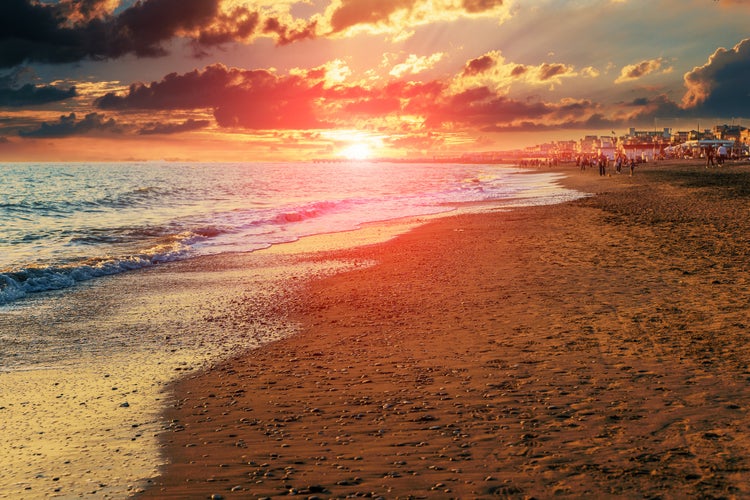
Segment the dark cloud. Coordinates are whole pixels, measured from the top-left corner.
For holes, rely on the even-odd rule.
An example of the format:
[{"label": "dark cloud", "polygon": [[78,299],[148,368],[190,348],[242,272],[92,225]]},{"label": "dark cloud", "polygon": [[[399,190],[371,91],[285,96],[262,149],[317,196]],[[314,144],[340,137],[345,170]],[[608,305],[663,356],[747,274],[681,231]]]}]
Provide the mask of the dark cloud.
[{"label": "dark cloud", "polygon": [[163,55],[165,52],[161,44],[181,33],[190,33],[210,24],[217,16],[219,12],[218,0],[150,0],[139,2],[124,11],[117,17],[111,20],[111,24],[114,29],[115,39],[109,46],[116,56],[131,52],[141,56],[150,56]]},{"label": "dark cloud", "polygon": [[30,106],[62,101],[77,96],[75,86],[65,90],[50,86],[37,86],[29,84],[25,84],[19,88],[4,88],[0,86],[0,106],[9,107],[17,107]]},{"label": "dark cloud", "polygon": [[528,72],[528,67],[524,65],[517,65],[512,69],[511,74],[511,76],[515,77],[519,77],[523,75]]},{"label": "dark cloud", "polygon": [[459,124],[476,127],[492,126],[497,124],[508,123],[523,119],[540,119],[554,110],[542,102],[525,102],[493,93],[486,87],[478,87],[455,95],[449,96],[441,102],[435,104],[426,110],[427,124],[433,127],[446,123]]},{"label": "dark cloud", "polygon": [[[158,56],[166,53],[162,44],[184,31],[189,32],[208,24],[218,15],[218,0],[149,0],[136,3],[116,16],[102,13],[101,2],[93,1],[70,2],[55,4],[44,4],[26,0],[3,0],[0,4],[0,66],[11,67],[27,61],[50,63],[74,62],[86,58],[99,59],[119,57],[131,53],[141,56]],[[78,19],[70,14],[74,11],[79,14]]]},{"label": "dark cloud", "polygon": [[52,86],[41,85],[36,85],[29,83],[21,84],[21,80],[31,72],[22,67],[5,75],[0,76],[0,107],[15,107],[30,106],[62,101],[77,96],[76,88],[72,87],[67,90]]},{"label": "dark cloud", "polygon": [[262,32],[269,34],[275,34],[278,45],[285,45],[302,40],[315,38],[316,34],[317,22],[313,21],[300,28],[295,28],[284,25],[278,18],[267,18]]},{"label": "dark cloud", "polygon": [[427,0],[342,0],[330,14],[329,20],[333,33],[339,33],[356,26],[363,25],[391,25],[394,14],[404,12],[409,16],[415,13],[414,20],[418,22],[422,8],[427,7],[433,9],[449,9],[458,15],[465,14],[479,14],[493,10],[503,6],[503,0],[463,0],[460,5],[445,5],[437,7],[433,5]]},{"label": "dark cloud", "polygon": [[336,10],[331,14],[330,23],[334,33],[340,32],[357,25],[366,24],[376,25],[387,22],[392,14],[398,11],[411,9],[418,0],[343,0]]},{"label": "dark cloud", "polygon": [[222,100],[227,98],[227,92],[237,92],[244,81],[251,81],[261,86],[275,78],[271,73],[263,70],[252,71],[233,68],[229,69],[220,64],[209,66],[202,71],[196,70],[184,74],[170,73],[160,81],[149,84],[136,83],[131,85],[127,94],[123,95],[109,93],[94,102],[99,109],[114,110],[138,109],[145,110],[204,109],[218,107]]},{"label": "dark cloud", "polygon": [[144,110],[212,109],[219,126],[258,129],[318,128],[324,125],[315,118],[316,101],[324,96],[325,91],[319,79],[296,76],[280,77],[266,70],[242,70],[217,64],[209,66],[202,71],[197,70],[181,75],[174,73],[166,76],[163,80],[146,85],[133,84],[126,95],[108,94],[94,102],[99,109],[116,110],[136,109]]},{"label": "dark cloud", "polygon": [[474,76],[485,72],[495,66],[496,61],[491,55],[485,55],[480,57],[473,59],[466,63],[463,72],[463,76]]},{"label": "dark cloud", "polygon": [[226,44],[236,40],[246,40],[252,37],[257,31],[261,23],[261,17],[259,13],[248,9],[244,7],[237,7],[229,14],[220,14],[217,18],[212,26],[203,28],[194,42],[198,45],[206,47]]},{"label": "dark cloud", "polygon": [[750,38],[741,41],[731,49],[720,48],[712,54],[706,64],[695,68],[684,75],[684,80],[687,91],[682,100],[683,107],[710,116],[750,116],[750,48]]},{"label": "dark cloud", "polygon": [[289,26],[277,18],[264,19],[262,13],[243,6],[225,12],[221,10],[221,0],[141,0],[116,13],[107,12],[105,0],[70,0],[57,3],[40,3],[34,0],[1,0],[0,5],[0,67],[14,67],[25,62],[66,63],[89,59],[109,59],[131,54],[141,57],[154,57],[167,55],[167,42],[182,37],[191,42],[197,54],[204,54],[203,49],[240,40],[246,40],[261,34],[275,38],[280,45],[315,37],[316,23],[312,22],[298,26]]},{"label": "dark cloud", "polygon": [[19,135],[26,138],[57,138],[90,134],[95,133],[117,133],[122,131],[116,123],[114,119],[105,119],[104,115],[97,113],[89,113],[82,119],[78,121],[75,112],[68,115],[64,115],[56,122],[50,123],[44,122],[37,128],[32,130],[19,132]]},{"label": "dark cloud", "polygon": [[141,135],[169,135],[197,130],[208,127],[211,123],[207,120],[199,120],[189,119],[182,123],[162,123],[150,124],[146,127],[142,128],[138,133]]},{"label": "dark cloud", "polygon": [[565,130],[580,130],[584,131],[599,130],[608,130],[623,124],[618,121],[609,119],[601,114],[594,114],[586,119],[580,120],[557,122],[544,122],[527,120],[516,123],[505,125],[499,125],[481,129],[485,132],[543,132]]},{"label": "dark cloud", "polygon": [[562,64],[555,64],[543,63],[540,69],[540,80],[545,81],[566,73],[570,70],[568,67]]},{"label": "dark cloud", "polygon": [[494,9],[503,5],[503,0],[463,0],[462,4],[465,10],[470,13],[479,13]]}]

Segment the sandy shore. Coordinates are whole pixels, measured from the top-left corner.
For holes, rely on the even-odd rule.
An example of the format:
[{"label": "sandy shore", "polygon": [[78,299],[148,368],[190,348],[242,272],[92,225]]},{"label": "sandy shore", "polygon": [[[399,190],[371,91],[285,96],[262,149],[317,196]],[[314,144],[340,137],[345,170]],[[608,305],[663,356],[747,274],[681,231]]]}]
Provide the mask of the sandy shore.
[{"label": "sandy shore", "polygon": [[142,498],[260,498],[298,494],[304,497],[479,498],[619,497],[623,498],[748,497],[750,493],[750,367],[748,304],[750,297],[750,166],[706,170],[699,164],[662,164],[639,168],[634,176],[600,177],[570,169],[570,184],[599,195],[567,204],[438,219],[386,243],[302,257],[315,260],[377,261],[377,265],[314,281],[283,309],[301,322],[303,332],[176,383],[161,442],[170,463]]}]

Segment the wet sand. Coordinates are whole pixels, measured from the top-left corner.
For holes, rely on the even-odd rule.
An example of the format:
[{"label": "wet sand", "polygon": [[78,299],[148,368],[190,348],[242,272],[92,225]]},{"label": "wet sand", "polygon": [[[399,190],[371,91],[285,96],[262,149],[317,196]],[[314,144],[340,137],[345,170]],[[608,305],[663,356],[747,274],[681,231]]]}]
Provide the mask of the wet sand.
[{"label": "wet sand", "polygon": [[[748,304],[750,300],[750,166],[741,164],[706,171],[701,164],[667,163],[637,168],[636,175],[603,177],[571,168],[568,184],[598,195],[561,205],[522,208],[507,212],[452,216],[432,221],[388,242],[351,249],[300,255],[301,260],[373,262],[377,264],[309,282],[295,298],[277,306],[301,323],[300,332],[175,383],[160,442],[169,464],[141,498],[261,498],[297,494],[307,498],[380,497],[385,498],[594,497],[626,498],[747,497],[750,493],[750,367]],[[238,318],[246,305],[236,302]]]}]

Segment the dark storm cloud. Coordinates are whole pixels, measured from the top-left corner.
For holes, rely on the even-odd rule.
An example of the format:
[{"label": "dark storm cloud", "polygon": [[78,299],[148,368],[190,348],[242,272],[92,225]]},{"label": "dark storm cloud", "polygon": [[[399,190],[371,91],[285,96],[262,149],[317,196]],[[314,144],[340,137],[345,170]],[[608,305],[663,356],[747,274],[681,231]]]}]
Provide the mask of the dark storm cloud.
[{"label": "dark storm cloud", "polygon": [[89,113],[83,119],[78,120],[75,113],[61,116],[58,121],[51,123],[44,122],[38,128],[27,131],[20,131],[19,135],[26,138],[57,138],[75,136],[106,132],[117,133],[121,131],[114,119],[107,120],[102,114],[96,113]]},{"label": "dark storm cloud", "polygon": [[26,62],[65,63],[88,59],[109,59],[131,54],[141,57],[153,57],[166,55],[166,43],[177,37],[184,37],[192,42],[199,53],[202,47],[209,47],[247,39],[262,33],[275,38],[280,45],[315,36],[315,22],[301,26],[287,26],[277,18],[264,19],[260,13],[243,6],[227,11],[220,10],[221,0],[141,0],[116,13],[107,12],[103,0],[75,0],[53,4],[39,3],[32,0],[1,0],[0,5],[0,67],[13,67]]},{"label": "dark storm cloud", "polygon": [[7,88],[0,88],[0,106],[15,107],[19,107],[30,106],[62,101],[77,96],[74,86],[67,90],[63,90],[50,86],[36,86],[27,84],[17,89]]},{"label": "dark storm cloud", "polygon": [[181,32],[193,30],[209,23],[216,17],[218,10],[218,0],[152,0],[138,2],[118,15],[88,18],[95,12],[99,12],[99,2],[93,1],[75,3],[82,20],[71,21],[71,6],[67,4],[42,4],[26,0],[3,0],[0,4],[0,67],[12,67],[27,61],[50,63],[74,62],[86,58],[101,59],[118,57],[131,53],[141,56],[156,56],[165,54],[162,44]]},{"label": "dark storm cloud", "polygon": [[19,107],[45,104],[62,101],[77,96],[76,87],[72,87],[67,90],[52,86],[41,86],[28,83],[21,85],[19,81],[24,71],[14,71],[6,75],[0,76],[0,107]]},{"label": "dark storm cloud", "polygon": [[136,83],[130,86],[127,94],[123,95],[109,93],[94,102],[98,108],[108,110],[125,110],[129,109],[150,110],[198,109],[215,108],[239,93],[251,93],[255,91],[258,95],[269,92],[274,88],[278,78],[270,72],[263,70],[245,70],[230,68],[220,64],[213,64],[201,71],[197,69],[184,74],[170,73],[160,81],[148,84]]},{"label": "dark storm cloud", "polygon": [[186,132],[193,131],[208,127],[211,123],[207,120],[199,120],[189,119],[182,123],[161,123],[151,124],[137,132],[141,135],[168,135]]},{"label": "dark storm cloud", "polygon": [[684,79],[687,92],[683,98],[683,106],[708,116],[750,116],[750,38],[741,41],[731,49],[719,48],[710,57],[706,64],[695,68],[684,75]]}]

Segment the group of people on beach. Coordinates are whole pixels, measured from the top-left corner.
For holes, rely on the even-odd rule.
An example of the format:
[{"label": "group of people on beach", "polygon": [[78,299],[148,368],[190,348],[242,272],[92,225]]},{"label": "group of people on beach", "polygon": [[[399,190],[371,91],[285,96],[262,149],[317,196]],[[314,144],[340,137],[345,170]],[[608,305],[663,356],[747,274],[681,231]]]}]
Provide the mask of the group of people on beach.
[{"label": "group of people on beach", "polygon": [[[600,176],[606,176],[610,160],[608,156],[602,153],[602,154],[590,157],[587,155],[576,157],[576,166],[579,166],[581,171],[585,171],[588,166],[598,166]],[[614,162],[615,168],[615,173],[620,174],[622,173],[622,168],[624,165],[629,167],[631,177],[634,173],[636,162],[635,158],[628,159],[626,155],[618,153],[615,158]]]},{"label": "group of people on beach", "polygon": [[[708,146],[705,153],[706,159],[706,169],[710,166],[720,166],[724,164],[727,158],[727,149],[724,145],[720,145],[715,152],[713,146]],[[715,164],[714,159],[717,159]]]}]

